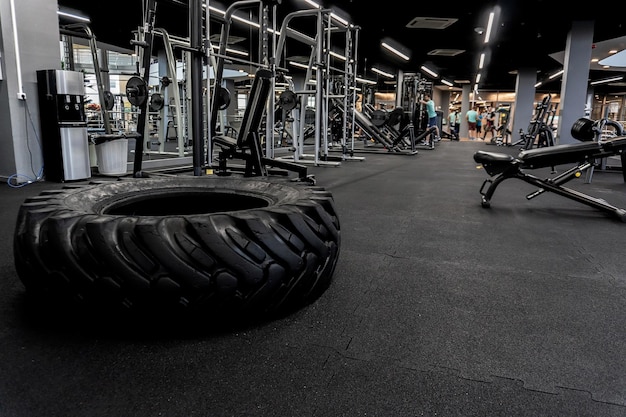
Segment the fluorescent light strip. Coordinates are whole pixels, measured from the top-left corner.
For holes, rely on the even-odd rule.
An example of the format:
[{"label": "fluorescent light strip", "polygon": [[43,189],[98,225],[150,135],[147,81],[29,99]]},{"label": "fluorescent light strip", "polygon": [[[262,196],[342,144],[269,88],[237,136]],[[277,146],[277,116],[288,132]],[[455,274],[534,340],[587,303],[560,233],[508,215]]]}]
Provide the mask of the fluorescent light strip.
[{"label": "fluorescent light strip", "polygon": [[330,55],[341,60],[346,61],[347,59],[346,57],[335,52],[331,51],[330,50],[329,55]]},{"label": "fluorescent light strip", "polygon": [[70,13],[61,11],[57,11],[57,15],[58,15],[71,18],[77,20],[84,22],[90,22],[90,19],[86,17]]},{"label": "fluorescent light strip", "polygon": [[542,85],[542,82],[539,82],[535,84],[534,87],[536,88]]},{"label": "fluorescent light strip", "polygon": [[619,81],[623,79],[623,76],[617,76],[615,77],[608,78],[606,79],[598,80],[591,82],[590,81],[590,85],[594,85],[612,82],[615,81]]},{"label": "fluorescent light strip", "polygon": [[560,70],[560,71],[556,73],[549,76],[549,79],[553,79],[563,74],[564,72],[564,70]]},{"label": "fluorescent light strip", "polygon": [[[231,15],[233,20],[237,20],[248,25],[256,28],[260,28],[260,25],[257,23],[240,17],[235,15]],[[223,16],[225,16],[225,11],[222,10],[214,7],[213,6],[209,6],[209,10],[213,11],[222,15]],[[268,32],[273,33],[280,34],[280,32],[275,30],[271,28],[268,28]]]},{"label": "fluorescent light strip", "polygon": [[[239,55],[245,56],[249,56],[248,52],[230,48],[229,48],[224,49],[228,52]],[[213,49],[215,49],[219,50],[219,46],[215,45],[211,45]]]},{"label": "fluorescent light strip", "polygon": [[[306,69],[310,68],[308,66],[308,65],[300,63],[300,62],[293,61],[289,61],[289,64],[295,67]],[[311,70],[317,70],[317,68],[316,66],[312,66]]]},{"label": "fluorescent light strip", "polygon": [[485,57],[485,53],[481,53],[479,61],[479,65],[478,67],[479,69],[483,69]]},{"label": "fluorescent light strip", "polygon": [[348,26],[349,24],[349,22],[332,12],[330,14],[333,19],[334,19],[345,26]]},{"label": "fluorescent light strip", "polygon": [[480,81],[481,77],[481,73],[478,73],[476,77],[476,81],[475,81],[477,85]]},{"label": "fluorescent light strip", "polygon": [[452,87],[453,85],[454,84],[444,79],[441,79],[441,83],[442,83],[448,86]]},{"label": "fluorescent light strip", "polygon": [[489,14],[489,18],[487,28],[485,35],[485,38],[484,43],[488,43],[489,42],[493,24],[494,16],[495,16],[494,12],[492,12]]},{"label": "fluorescent light strip", "polygon": [[[336,14],[332,12],[331,11],[330,15],[333,19],[337,20],[337,21],[345,26],[349,26],[349,22],[344,19]],[[318,9],[322,7],[317,3],[311,0],[306,0],[304,1],[313,7]]]},{"label": "fluorescent light strip", "polygon": [[371,70],[376,73],[383,76],[390,78],[394,78],[394,75],[391,74],[374,67],[372,67]]},{"label": "fluorescent light strip", "polygon": [[407,61],[411,60],[410,59],[407,55],[394,48],[385,42],[381,42],[382,46],[400,57]]},{"label": "fluorescent light strip", "polygon": [[373,84],[371,85],[377,84],[376,81],[374,81],[358,77],[355,77],[355,80],[358,82],[366,84]]},{"label": "fluorescent light strip", "polygon": [[425,66],[421,66],[421,69],[435,78],[439,77],[438,76],[438,74],[432,70],[428,68]]}]

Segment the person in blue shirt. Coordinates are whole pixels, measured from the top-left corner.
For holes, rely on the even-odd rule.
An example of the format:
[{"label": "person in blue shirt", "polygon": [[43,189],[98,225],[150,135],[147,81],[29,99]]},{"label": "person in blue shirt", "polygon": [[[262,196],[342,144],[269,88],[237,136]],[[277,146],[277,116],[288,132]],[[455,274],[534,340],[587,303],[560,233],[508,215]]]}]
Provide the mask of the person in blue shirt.
[{"label": "person in blue shirt", "polygon": [[482,134],[482,122],[484,115],[484,113],[480,111],[480,109],[479,108],[478,115],[476,124],[476,128],[477,138],[481,138]]},{"label": "person in blue shirt", "polygon": [[448,117],[450,134],[453,136],[455,136],[456,132],[455,133],[456,117],[455,112],[451,110]]},{"label": "person in blue shirt", "polygon": [[439,140],[439,130],[437,124],[437,115],[434,102],[430,94],[426,92],[423,99],[419,101],[425,105],[428,117],[428,128],[435,126],[435,140]]},{"label": "person in blue shirt", "polygon": [[478,117],[478,113],[476,109],[477,108],[472,107],[471,109],[466,112],[466,118],[468,125],[468,135],[470,140],[474,140],[477,139],[476,132],[476,125]]}]

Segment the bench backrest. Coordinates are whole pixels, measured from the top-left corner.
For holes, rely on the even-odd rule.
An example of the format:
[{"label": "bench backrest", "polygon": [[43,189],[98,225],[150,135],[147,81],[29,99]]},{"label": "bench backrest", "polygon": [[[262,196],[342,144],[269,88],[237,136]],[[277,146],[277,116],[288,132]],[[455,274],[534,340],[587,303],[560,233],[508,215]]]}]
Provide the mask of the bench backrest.
[{"label": "bench backrest", "polygon": [[267,102],[271,88],[271,81],[273,74],[270,70],[262,69],[257,69],[252,85],[249,96],[242,120],[237,139],[237,146],[241,148],[249,144],[248,141],[253,138],[253,134],[259,131],[261,123],[266,107]]}]

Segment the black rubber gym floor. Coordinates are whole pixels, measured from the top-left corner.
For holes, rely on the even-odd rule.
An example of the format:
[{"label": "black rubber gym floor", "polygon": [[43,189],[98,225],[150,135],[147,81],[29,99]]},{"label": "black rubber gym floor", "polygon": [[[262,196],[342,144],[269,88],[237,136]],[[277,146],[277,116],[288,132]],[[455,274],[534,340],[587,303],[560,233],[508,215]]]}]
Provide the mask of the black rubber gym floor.
[{"label": "black rubber gym floor", "polygon": [[[442,142],[433,150],[421,150],[417,156],[363,153],[364,161],[345,161],[338,167],[310,167],[320,185],[333,192],[341,222],[342,246],[332,285],[316,302],[283,319],[236,331],[182,336],[145,334],[138,329],[102,330],[81,319],[60,323],[49,318],[56,315],[29,305],[13,265],[12,240],[16,214],[23,199],[63,184],[37,183],[21,188],[0,187],[1,222],[0,299],[0,417],[86,416],[500,416],[626,416],[626,263],[623,246],[626,241],[626,225],[593,208],[548,192],[528,202],[525,197],[534,188],[514,178],[501,183],[489,209],[481,208],[479,190],[487,175],[471,158],[477,149],[516,153],[515,149],[490,146],[482,142]],[[626,186],[620,172],[595,171],[592,183],[575,180],[567,185],[626,208]]]}]

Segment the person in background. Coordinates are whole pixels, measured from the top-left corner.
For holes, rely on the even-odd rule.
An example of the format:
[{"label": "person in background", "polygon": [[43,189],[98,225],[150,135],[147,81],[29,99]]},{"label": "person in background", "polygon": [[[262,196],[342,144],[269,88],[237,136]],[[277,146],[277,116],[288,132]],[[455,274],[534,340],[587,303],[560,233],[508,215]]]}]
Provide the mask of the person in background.
[{"label": "person in background", "polygon": [[460,109],[457,108],[455,111],[455,117],[456,121],[455,128],[456,136],[456,140],[460,140],[459,139],[461,124],[461,118]]},{"label": "person in background", "polygon": [[437,115],[434,102],[430,94],[426,92],[423,99],[419,101],[425,105],[428,117],[428,121],[427,128],[434,127],[435,136],[434,140],[438,141],[440,137],[439,130],[437,124]]},{"label": "person in background", "polygon": [[456,137],[458,133],[456,130],[456,116],[455,111],[451,110],[448,116],[450,134],[454,137]]},{"label": "person in background", "polygon": [[491,133],[491,139],[493,140],[495,135],[494,133],[496,129],[495,122],[496,124],[496,113],[494,108],[490,107],[488,112],[486,114],[486,122],[484,126],[484,130],[483,139],[486,139],[487,133]]},{"label": "person in background", "polygon": [[481,137],[482,129],[483,113],[479,108],[478,110],[478,115],[476,124],[476,128],[477,138],[479,138]]},{"label": "person in background", "polygon": [[478,113],[475,107],[470,108],[466,113],[466,118],[468,125],[468,135],[470,140],[474,140],[477,138],[476,135],[476,126],[478,115]]}]

